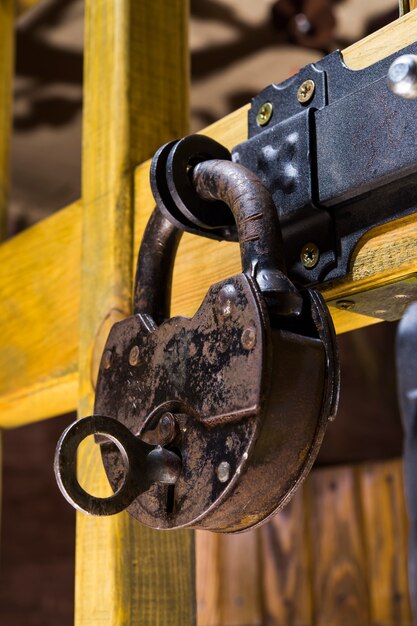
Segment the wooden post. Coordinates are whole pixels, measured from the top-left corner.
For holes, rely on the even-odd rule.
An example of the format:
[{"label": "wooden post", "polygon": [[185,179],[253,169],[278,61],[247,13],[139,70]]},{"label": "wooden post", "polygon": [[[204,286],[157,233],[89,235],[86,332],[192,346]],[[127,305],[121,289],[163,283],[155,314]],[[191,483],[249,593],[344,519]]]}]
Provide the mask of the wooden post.
[{"label": "wooden post", "polygon": [[[132,283],[133,175],[135,165],[149,157],[161,143],[183,135],[187,130],[188,108],[187,3],[180,0],[165,3],[152,0],[87,0],[85,23],[85,65],[82,173],[82,200],[83,204],[79,364],[79,416],[91,414],[94,400],[94,387],[101,351],[112,323],[131,312]],[[79,515],[77,521],[76,590],[76,625],[185,626],[194,624],[194,541],[192,532],[159,533],[140,526],[125,513],[108,519]],[[99,476],[100,464],[95,443],[79,452],[79,473],[81,482],[95,494],[106,479]]]},{"label": "wooden post", "polygon": [[0,240],[5,239],[7,232],[7,207],[9,184],[9,153],[11,121],[12,81],[14,62],[14,0],[3,0],[0,4],[0,99],[1,106],[0,111]]},{"label": "wooden post", "polygon": [[[4,0],[0,5],[0,100],[1,104],[0,113],[0,240],[5,239],[7,234],[7,211],[9,184],[9,157],[11,122],[12,86],[12,80],[14,64],[14,0]],[[1,431],[0,433],[0,513],[1,511],[2,477],[2,448]]]}]

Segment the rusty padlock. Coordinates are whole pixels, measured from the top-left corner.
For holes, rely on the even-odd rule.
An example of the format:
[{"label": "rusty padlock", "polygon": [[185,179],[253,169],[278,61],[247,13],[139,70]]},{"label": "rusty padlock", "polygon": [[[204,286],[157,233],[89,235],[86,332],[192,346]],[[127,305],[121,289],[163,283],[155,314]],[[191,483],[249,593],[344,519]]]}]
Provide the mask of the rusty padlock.
[{"label": "rusty padlock", "polygon": [[[58,444],[55,463],[56,478],[65,497],[76,507],[88,513],[106,515],[125,509],[141,523],[159,529],[191,527],[223,532],[238,532],[261,524],[285,504],[309,471],[318,451],[329,419],[335,414],[339,387],[339,371],[333,324],[321,294],[311,289],[298,290],[285,275],[279,221],[270,194],[255,175],[242,166],[231,162],[220,145],[203,137],[205,149],[192,152],[182,162],[188,192],[198,196],[207,211],[221,202],[224,215],[216,222],[233,231],[233,219],[241,249],[242,273],[212,285],[193,318],[169,317],[172,270],[181,232],[156,208],[146,228],[138,260],[134,315],[113,325],[106,344],[98,375],[94,415],[77,421],[64,432]],[[106,472],[115,495],[107,499],[93,498],[80,487],[75,476],[75,454],[79,442],[90,434],[96,434]],[[157,202],[168,215],[164,201],[172,191],[172,179],[158,184],[165,198],[156,190]],[[170,144],[158,153],[153,170],[162,162],[178,145]],[[220,153],[225,159],[210,159]]]}]

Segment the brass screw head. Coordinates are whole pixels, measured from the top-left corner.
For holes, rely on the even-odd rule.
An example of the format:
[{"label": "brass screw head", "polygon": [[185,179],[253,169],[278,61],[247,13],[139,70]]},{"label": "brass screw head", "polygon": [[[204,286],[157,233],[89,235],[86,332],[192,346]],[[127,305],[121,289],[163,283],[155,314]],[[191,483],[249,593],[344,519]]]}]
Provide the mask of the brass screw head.
[{"label": "brass screw head", "polygon": [[301,261],[306,269],[311,269],[315,267],[318,262],[320,257],[320,253],[318,248],[316,244],[312,243],[306,243],[302,249],[300,255]]},{"label": "brass screw head", "polygon": [[139,347],[135,344],[130,351],[129,356],[129,363],[131,366],[135,366],[138,364],[139,360]]},{"label": "brass screw head", "polygon": [[298,89],[297,94],[297,98],[300,103],[303,104],[310,102],[313,97],[315,90],[315,84],[313,80],[309,79],[302,83]]},{"label": "brass screw head", "polygon": [[254,328],[249,327],[243,330],[241,337],[241,343],[244,349],[249,350],[250,350],[255,346],[256,342],[256,333]]},{"label": "brass screw head", "polygon": [[273,111],[273,107],[272,103],[268,102],[267,102],[263,104],[262,104],[257,113],[256,118],[257,123],[261,126],[265,126],[270,120],[272,116]]},{"label": "brass screw head", "polygon": [[111,367],[112,357],[112,352],[111,350],[107,350],[103,353],[102,362],[103,368],[107,370]]}]

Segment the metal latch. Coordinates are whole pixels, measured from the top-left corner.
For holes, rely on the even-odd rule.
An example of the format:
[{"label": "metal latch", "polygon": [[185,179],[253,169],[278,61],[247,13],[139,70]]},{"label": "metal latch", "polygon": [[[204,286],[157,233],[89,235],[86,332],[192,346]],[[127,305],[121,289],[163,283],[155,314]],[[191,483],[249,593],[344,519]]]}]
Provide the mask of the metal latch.
[{"label": "metal latch", "polygon": [[[415,213],[417,206],[417,63],[417,44],[415,43],[359,72],[351,70],[344,64],[341,52],[336,51],[316,63],[308,65],[283,83],[270,85],[253,99],[248,115],[248,140],[232,149],[232,160],[255,172],[270,192],[280,221],[286,266],[291,279],[302,285],[320,284],[346,276],[356,244],[366,232],[378,225]],[[175,209],[163,202],[164,206],[184,229],[206,236],[222,239],[236,239],[235,232],[226,228],[229,223],[214,224],[203,215],[183,210],[180,202]],[[172,173],[170,191],[176,194],[182,183]]]}]

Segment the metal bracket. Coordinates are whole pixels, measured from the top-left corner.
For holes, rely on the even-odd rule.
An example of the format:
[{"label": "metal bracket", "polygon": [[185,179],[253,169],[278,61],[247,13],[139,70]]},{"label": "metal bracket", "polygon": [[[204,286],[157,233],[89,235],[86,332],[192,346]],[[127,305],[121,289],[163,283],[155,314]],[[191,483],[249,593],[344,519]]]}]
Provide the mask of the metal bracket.
[{"label": "metal bracket", "polygon": [[417,208],[417,101],[406,94],[399,95],[395,85],[389,88],[388,72],[398,57],[417,53],[416,43],[365,69],[356,72],[346,67],[338,50],[316,63],[302,68],[299,73],[283,83],[270,85],[253,99],[248,116],[249,139],[232,149],[232,158],[257,174],[271,193],[280,218],[288,275],[300,284],[321,283],[343,277],[347,274],[353,250],[361,237],[373,227],[415,212]]},{"label": "metal bracket", "polygon": [[417,300],[417,275],[413,275],[406,279],[384,285],[343,298],[339,298],[331,301],[327,301],[328,306],[333,306],[341,310],[346,310],[363,315],[368,316],[386,321],[395,321],[401,319],[405,311],[409,305]]}]

